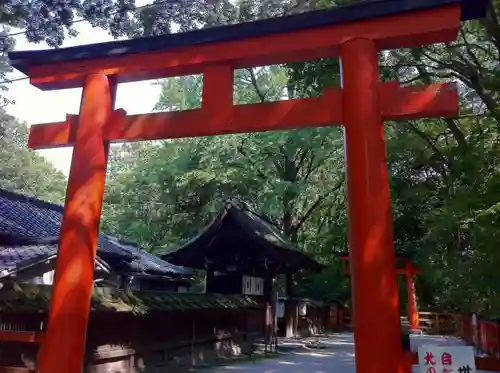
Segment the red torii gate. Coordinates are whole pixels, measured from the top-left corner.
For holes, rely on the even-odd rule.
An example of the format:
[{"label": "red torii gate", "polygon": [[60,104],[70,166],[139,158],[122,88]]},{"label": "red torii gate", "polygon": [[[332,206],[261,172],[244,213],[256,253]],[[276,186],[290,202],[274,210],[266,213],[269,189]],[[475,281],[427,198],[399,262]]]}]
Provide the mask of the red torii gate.
[{"label": "red torii gate", "polygon": [[[397,268],[395,272],[399,275],[404,275],[406,280],[407,291],[408,301],[408,317],[410,324],[411,330],[416,330],[420,329],[420,323],[418,310],[416,297],[415,280],[415,276],[422,273],[420,269],[414,265],[411,260],[405,259],[404,262],[405,264],[403,268]],[[350,267],[343,267],[344,274],[351,275]],[[340,257],[341,261],[349,262],[349,256],[344,255]]]},{"label": "red torii gate", "polygon": [[[404,365],[400,337],[399,305],[392,234],[392,224],[383,121],[458,115],[458,97],[455,85],[443,84],[415,87],[399,87],[397,82],[380,83],[378,67],[378,52],[385,49],[404,48],[455,40],[461,21],[484,16],[487,0],[373,0],[336,8],[279,18],[171,35],[44,51],[9,52],[12,65],[30,77],[31,84],[43,90],[83,87],[80,113],[63,122],[32,126],[30,130],[29,147],[36,149],[66,146],[74,147],[64,212],[49,318],[39,357],[39,373],[78,373],[82,370],[93,277],[94,264],[104,188],[109,142],[163,139],[334,125],[345,125],[349,213],[349,239],[352,264],[357,372],[362,373],[398,372],[410,368]],[[340,56],[342,63],[342,89],[327,89],[322,97],[251,105],[233,105],[233,69]],[[123,110],[113,110],[117,83],[198,73],[204,74],[203,107],[197,110],[128,116]]]}]

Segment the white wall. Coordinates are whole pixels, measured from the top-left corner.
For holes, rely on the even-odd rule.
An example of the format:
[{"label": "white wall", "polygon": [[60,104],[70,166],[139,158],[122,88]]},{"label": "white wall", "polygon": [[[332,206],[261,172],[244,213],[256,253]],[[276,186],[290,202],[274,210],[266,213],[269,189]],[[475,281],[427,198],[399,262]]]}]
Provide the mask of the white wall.
[{"label": "white wall", "polygon": [[[44,262],[36,264],[34,266],[23,269],[16,273],[9,276],[12,280],[19,282],[24,283],[42,285],[52,285],[54,281],[55,263],[56,262],[55,257],[53,257]],[[95,278],[102,278],[104,274],[101,268],[100,268],[96,262],[95,273]]]},{"label": "white wall", "polygon": [[[32,267],[20,272],[11,278],[22,283],[41,285],[52,285],[54,280],[54,268],[55,261],[48,261],[48,262]],[[103,280],[103,284],[107,286],[119,288],[123,286],[122,276],[120,275],[105,273],[97,268],[94,277],[95,280]],[[135,277],[131,280],[130,290],[135,291],[141,290],[141,283],[143,279]],[[178,291],[183,293],[189,291],[187,287],[179,287]]]},{"label": "white wall", "polygon": [[49,270],[51,271],[46,272],[39,276],[34,277],[30,279],[27,279],[22,282],[27,283],[42,285],[51,285],[53,284],[54,276],[54,270]]}]

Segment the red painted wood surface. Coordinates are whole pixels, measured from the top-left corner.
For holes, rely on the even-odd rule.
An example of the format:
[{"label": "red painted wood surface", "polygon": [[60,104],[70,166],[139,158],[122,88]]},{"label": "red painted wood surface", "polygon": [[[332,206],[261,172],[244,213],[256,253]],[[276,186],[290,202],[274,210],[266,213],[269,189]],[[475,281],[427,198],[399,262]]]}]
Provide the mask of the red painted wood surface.
[{"label": "red painted wood surface", "polygon": [[104,189],[106,162],[106,149],[101,130],[111,117],[111,93],[107,77],[102,74],[95,74],[87,77],[83,92],[78,124],[75,128],[75,142],[69,178],[57,260],[47,330],[39,353],[39,373],[74,373],[81,372],[85,350],[86,331],[88,322],[98,235]]},{"label": "red painted wood surface", "polygon": [[18,342],[33,343],[37,343],[41,342],[44,333],[40,332],[20,331],[16,331],[2,330],[0,333],[0,341],[5,342]]},{"label": "red painted wood surface", "polygon": [[379,83],[378,55],[375,43],[367,39],[354,39],[343,44],[340,50],[342,65],[343,99],[343,116],[345,128],[345,150],[347,166],[349,237],[349,247],[351,271],[353,278],[352,284],[353,314],[355,325],[355,347],[357,371],[365,373],[379,373],[384,371],[390,373],[403,372],[398,290],[396,275],[396,263],[393,242],[391,207],[388,174],[386,162],[386,145],[377,89]]},{"label": "red painted wood surface", "polygon": [[420,324],[418,310],[416,294],[415,283],[415,277],[417,274],[421,274],[421,270],[413,265],[413,263],[409,260],[405,260],[405,266],[401,272],[405,275],[407,289],[408,303],[408,316],[410,324],[411,329],[416,330],[420,329]]},{"label": "red painted wood surface", "polygon": [[215,43],[148,53],[93,60],[81,61],[77,63],[62,63],[38,66],[29,69],[30,82],[34,85],[50,84],[52,89],[79,87],[86,75],[101,72],[107,75],[117,75],[118,82],[133,81],[201,73],[206,67],[218,64],[229,65],[235,68],[241,68],[338,56],[339,46],[346,41],[355,38],[367,38],[373,40],[379,50],[409,47],[454,40],[457,35],[460,23],[461,12],[460,5],[438,8],[437,9],[332,26],[228,42]]},{"label": "red painted wood surface", "polygon": [[[318,98],[302,99],[246,105],[232,105],[232,88],[221,89],[220,79],[208,73],[204,81],[203,105],[201,109],[183,111],[133,115],[127,116],[123,110],[113,111],[113,119],[103,128],[103,139],[112,142],[148,140],[217,135],[222,134],[256,132],[320,126],[338,125],[342,123],[342,91],[338,89],[328,89],[323,96]],[[456,84],[434,84],[422,87],[398,87],[396,82],[378,84],[382,116],[383,120],[395,120],[456,115],[458,111],[458,98]],[[78,116],[71,115],[63,122],[34,125],[30,127],[29,147],[35,149],[51,148],[61,146],[72,146],[75,142],[75,127],[78,122]],[[208,94],[210,89],[214,90],[214,94]],[[226,77],[226,85],[230,84]],[[227,97],[223,99],[225,92]]]}]

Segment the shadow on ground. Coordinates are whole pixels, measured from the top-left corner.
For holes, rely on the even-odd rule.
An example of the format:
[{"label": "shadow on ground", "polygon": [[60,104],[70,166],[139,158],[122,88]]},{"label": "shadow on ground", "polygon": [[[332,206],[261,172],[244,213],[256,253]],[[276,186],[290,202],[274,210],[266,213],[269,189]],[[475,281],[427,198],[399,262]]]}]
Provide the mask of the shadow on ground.
[{"label": "shadow on ground", "polygon": [[[210,369],[211,372],[233,373],[334,373],[338,372],[345,373],[355,373],[354,337],[352,333],[341,333],[313,339],[317,341],[322,348],[318,349],[309,349],[298,347],[296,349],[285,352],[271,359],[257,360],[253,362],[246,362],[241,364],[229,365]],[[411,336],[411,343],[412,350],[416,351],[420,345],[445,345],[452,346],[463,345],[462,341],[454,337],[438,336]],[[413,373],[419,373],[418,365],[413,365]]]},{"label": "shadow on ground", "polygon": [[354,344],[352,334],[336,334],[328,337],[319,338],[319,343],[322,349],[311,349],[301,348],[285,353],[278,357],[271,359],[217,368],[217,372],[254,373],[328,373],[334,372],[351,373],[355,373],[354,350]]}]

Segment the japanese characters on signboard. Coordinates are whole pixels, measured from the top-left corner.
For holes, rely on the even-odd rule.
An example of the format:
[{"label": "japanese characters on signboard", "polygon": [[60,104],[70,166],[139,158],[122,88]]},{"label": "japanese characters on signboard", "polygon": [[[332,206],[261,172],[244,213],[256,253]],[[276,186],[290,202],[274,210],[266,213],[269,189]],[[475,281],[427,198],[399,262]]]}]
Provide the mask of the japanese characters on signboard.
[{"label": "japanese characters on signboard", "polygon": [[245,276],[243,276],[242,290],[242,294],[251,295],[263,295],[264,293],[264,279],[259,277]]},{"label": "japanese characters on signboard", "polygon": [[429,345],[427,346],[420,346],[418,352],[420,373],[475,373],[476,371],[473,348],[468,346],[441,346]]}]

